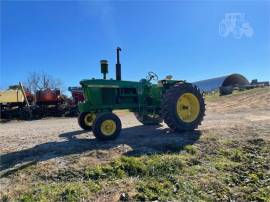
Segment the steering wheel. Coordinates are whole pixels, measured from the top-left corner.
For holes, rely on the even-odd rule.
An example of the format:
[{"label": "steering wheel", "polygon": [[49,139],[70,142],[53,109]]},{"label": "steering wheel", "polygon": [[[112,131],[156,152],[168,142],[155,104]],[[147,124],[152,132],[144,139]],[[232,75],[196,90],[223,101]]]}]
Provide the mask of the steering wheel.
[{"label": "steering wheel", "polygon": [[148,81],[154,80],[152,81],[158,81],[158,77],[157,74],[156,74],[153,72],[148,72],[148,76],[146,77]]}]

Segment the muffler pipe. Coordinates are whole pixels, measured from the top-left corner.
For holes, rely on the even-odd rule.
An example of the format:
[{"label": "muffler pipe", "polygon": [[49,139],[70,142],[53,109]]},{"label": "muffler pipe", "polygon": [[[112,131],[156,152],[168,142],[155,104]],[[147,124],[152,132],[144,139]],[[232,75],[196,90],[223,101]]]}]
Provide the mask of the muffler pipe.
[{"label": "muffler pipe", "polygon": [[121,80],[121,69],[120,58],[120,54],[121,48],[119,47],[117,47],[117,56],[116,71],[116,80]]}]

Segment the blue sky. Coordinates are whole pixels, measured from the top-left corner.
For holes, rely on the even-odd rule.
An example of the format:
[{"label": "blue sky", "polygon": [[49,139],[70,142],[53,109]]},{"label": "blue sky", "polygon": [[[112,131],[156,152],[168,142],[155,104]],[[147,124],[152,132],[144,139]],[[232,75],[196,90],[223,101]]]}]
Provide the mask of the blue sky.
[{"label": "blue sky", "polygon": [[[42,71],[61,79],[66,87],[78,85],[80,80],[87,78],[101,78],[99,63],[99,59],[109,59],[109,78],[115,78],[115,49],[118,45],[123,49],[121,56],[123,79],[136,81],[146,76],[148,71],[154,71],[162,78],[169,74],[173,75],[175,79],[184,79],[188,81],[196,81],[232,73],[241,73],[249,79],[270,80],[270,1],[131,1],[108,1],[104,2],[82,1],[1,1],[1,65],[0,88],[4,88],[19,81],[24,81],[29,73]],[[252,36],[244,36],[238,39],[231,33],[225,37],[220,35],[219,26],[227,13],[238,13],[245,14],[245,20],[254,31]]]}]

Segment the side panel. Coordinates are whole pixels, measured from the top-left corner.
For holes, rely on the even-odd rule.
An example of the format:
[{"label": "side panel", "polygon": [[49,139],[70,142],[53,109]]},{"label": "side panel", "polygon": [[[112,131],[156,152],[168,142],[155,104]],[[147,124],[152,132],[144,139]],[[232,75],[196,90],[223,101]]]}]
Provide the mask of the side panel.
[{"label": "side panel", "polygon": [[119,89],[115,88],[102,88],[100,89],[101,93],[101,101],[102,105],[112,105],[117,104],[117,90]]},{"label": "side panel", "polygon": [[80,112],[91,111],[104,111],[108,110],[108,111],[116,109],[136,109],[140,107],[140,97],[142,93],[142,84],[139,82],[120,81],[112,80],[85,80],[80,82],[82,86],[84,93],[85,97],[85,101],[79,104],[79,108]]},{"label": "side panel", "polygon": [[91,105],[100,105],[102,101],[102,99],[101,88],[91,87],[92,88],[87,87],[83,87],[84,94],[85,98],[85,102],[89,103]]}]

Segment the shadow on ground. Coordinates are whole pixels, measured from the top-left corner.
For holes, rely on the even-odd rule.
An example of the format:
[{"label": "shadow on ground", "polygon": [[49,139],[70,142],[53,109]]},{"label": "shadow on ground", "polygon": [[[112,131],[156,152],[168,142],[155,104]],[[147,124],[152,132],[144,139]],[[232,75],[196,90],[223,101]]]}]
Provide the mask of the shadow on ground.
[{"label": "shadow on ground", "polygon": [[26,165],[33,165],[31,164],[41,161],[45,161],[57,157],[61,157],[73,154],[78,154],[95,150],[107,150],[123,145],[127,145],[132,148],[131,151],[123,152],[124,155],[137,156],[156,153],[179,152],[187,145],[195,143],[199,138],[202,132],[198,131],[195,131],[179,133],[174,133],[167,129],[161,128],[154,126],[145,126],[142,125],[123,129],[118,139],[111,141],[101,141],[94,138],[88,139],[89,138],[81,139],[79,136],[86,132],[81,130],[64,133],[59,135],[60,138],[64,138],[63,141],[57,142],[50,142],[38,145],[32,148],[10,153],[4,154],[0,156],[1,164],[0,171],[4,171],[5,175],[8,173],[3,170],[13,170],[12,172],[22,169]]}]

